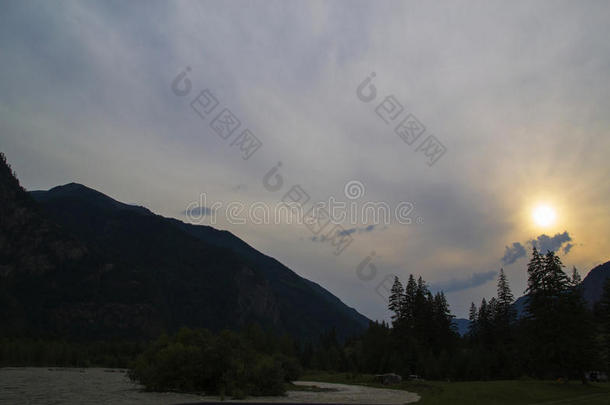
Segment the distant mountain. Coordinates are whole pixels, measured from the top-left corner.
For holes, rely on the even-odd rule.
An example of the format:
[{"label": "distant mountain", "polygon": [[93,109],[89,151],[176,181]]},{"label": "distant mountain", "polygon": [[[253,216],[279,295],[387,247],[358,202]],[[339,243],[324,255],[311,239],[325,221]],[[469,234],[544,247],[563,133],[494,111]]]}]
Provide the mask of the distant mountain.
[{"label": "distant mountain", "polygon": [[3,159],[0,165],[0,248],[0,317],[10,322],[3,324],[2,333],[107,338],[115,337],[144,338],[185,326],[215,329],[239,327],[251,322],[302,338],[314,338],[334,326],[339,336],[345,337],[361,331],[368,325],[368,319],[346,305],[322,287],[301,277],[274,259],[261,253],[230,233],[203,226],[190,225],[154,214],[145,208],[121,203],[95,190],[73,183],[46,191],[24,192]]},{"label": "distant mountain", "polygon": [[515,309],[517,316],[517,318],[520,318],[525,314],[527,306],[528,301],[528,297],[529,296],[525,295],[520,297],[513,303],[513,308]]},{"label": "distant mountain", "polygon": [[603,287],[605,282],[610,276],[610,261],[606,262],[606,263],[599,265],[592,269],[582,281],[583,291],[584,297],[588,304],[592,306],[601,299],[603,292]]},{"label": "distant mountain", "polygon": [[468,331],[469,326],[471,322],[467,319],[461,318],[457,318],[453,320],[453,322],[455,327],[460,336],[464,336]]}]

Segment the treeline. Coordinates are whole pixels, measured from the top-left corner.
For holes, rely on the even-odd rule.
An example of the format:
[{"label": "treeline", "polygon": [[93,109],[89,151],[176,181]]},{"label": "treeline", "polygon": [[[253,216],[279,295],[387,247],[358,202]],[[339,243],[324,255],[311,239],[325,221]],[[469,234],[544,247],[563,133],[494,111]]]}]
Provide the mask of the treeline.
[{"label": "treeline", "polygon": [[313,369],[363,373],[376,373],[393,372],[406,376],[413,374],[423,375],[429,378],[443,378],[456,373],[450,371],[454,365],[454,357],[460,342],[446,298],[442,292],[433,295],[421,277],[417,281],[411,275],[405,287],[396,277],[390,296],[389,308],[393,313],[392,324],[372,322],[366,332],[361,336],[346,340],[342,345],[338,342],[332,331],[321,338],[316,346],[305,346],[301,358],[302,364],[307,368]]},{"label": "treeline", "polygon": [[542,255],[534,248],[527,268],[528,284],[524,314],[517,315],[509,282],[503,270],[499,273],[496,296],[471,305],[469,332],[464,336],[458,336],[448,303],[442,292],[432,293],[423,279],[410,276],[404,284],[396,277],[387,306],[392,314],[391,323],[373,321],[361,335],[341,341],[333,329],[322,335],[317,341],[299,342],[286,335],[282,336],[252,325],[239,332],[182,329],[172,336],[164,335],[148,345],[132,342],[69,342],[53,340],[0,338],[0,365],[80,366],[130,367],[130,377],[144,385],[146,389],[158,391],[196,391],[239,398],[250,395],[281,395],[287,382],[297,379],[303,369],[375,374],[393,372],[406,377],[414,374],[427,379],[475,380],[510,379],[523,377],[581,379],[586,371],[610,371],[610,279],[605,283],[603,298],[591,311],[583,300],[579,273],[574,269],[568,277],[560,260],[552,251]]},{"label": "treeline", "polygon": [[0,366],[45,366],[68,367],[96,367],[127,368],[132,361],[144,350],[145,345],[139,342],[125,341],[110,341],[76,342],[72,341],[21,337],[15,338],[0,338]]},{"label": "treeline", "polygon": [[543,256],[534,247],[528,267],[527,303],[524,314],[518,317],[509,283],[503,269],[499,273],[496,296],[481,302],[479,306],[471,304],[469,332],[461,338],[455,331],[452,316],[443,292],[432,294],[421,277],[417,280],[411,275],[405,285],[396,277],[389,299],[388,308],[392,313],[392,324],[373,323],[363,335],[340,344],[331,336],[323,336],[318,344],[303,351],[301,361],[306,367],[315,369],[370,373],[394,372],[406,376],[413,374],[430,379],[479,380],[494,379],[511,379],[526,376],[537,378],[585,379],[585,372],[593,370],[610,371],[610,279],[606,282],[603,298],[594,311],[589,310],[582,295],[580,274],[574,268],[571,277],[565,273],[560,259],[552,251]]},{"label": "treeline", "polygon": [[[519,319],[512,305],[513,298],[505,276],[502,271],[498,284],[498,296],[488,301],[483,300],[478,308],[473,303],[470,310],[470,328],[465,340],[465,346],[470,352],[476,366],[469,370],[468,378],[512,378],[524,375],[540,378],[572,378],[585,380],[585,372],[592,370],[608,370],[608,347],[603,345],[604,336],[608,336],[610,332],[601,320],[610,316],[609,307],[598,307],[597,316],[587,306],[582,293],[581,278],[575,267],[570,277],[564,272],[561,260],[551,250],[542,256],[534,246],[528,268],[528,284],[525,311]],[[607,286],[604,298],[607,302],[610,293]]]},{"label": "treeline", "polygon": [[479,307],[472,302],[469,313],[469,331],[462,341],[462,347],[469,360],[466,365],[461,371],[461,377],[467,379],[507,379],[514,378],[524,375],[523,366],[519,359],[520,353],[519,348],[524,342],[516,339],[522,335],[517,320],[517,312],[514,306],[514,297],[503,269],[501,269],[498,279],[497,290],[497,296],[487,300],[483,298]]},{"label": "treeline", "polygon": [[149,346],[134,362],[129,373],[131,379],[140,383],[149,391],[171,391],[204,392],[208,395],[212,394],[240,399],[250,395],[282,395],[285,391],[285,383],[297,379],[302,371],[296,355],[297,348],[293,340],[287,336],[281,337],[266,332],[256,325],[252,325],[241,332],[225,331],[215,334],[207,330],[192,330],[185,327],[173,336],[163,335]]}]

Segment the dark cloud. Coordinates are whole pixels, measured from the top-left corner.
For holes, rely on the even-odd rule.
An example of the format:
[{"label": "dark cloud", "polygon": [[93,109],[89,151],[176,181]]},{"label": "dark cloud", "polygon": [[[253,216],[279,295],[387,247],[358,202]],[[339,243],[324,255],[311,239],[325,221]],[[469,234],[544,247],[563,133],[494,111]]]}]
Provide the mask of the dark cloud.
[{"label": "dark cloud", "polygon": [[375,229],[376,225],[369,225],[365,227],[356,227],[347,229],[339,232],[340,237],[341,236],[347,236],[357,232],[360,233],[365,233],[373,231]]},{"label": "dark cloud", "polygon": [[453,279],[449,281],[445,282],[438,283],[431,285],[431,289],[439,291],[441,290],[447,293],[455,292],[465,290],[485,284],[495,278],[498,272],[496,271],[490,271],[486,272],[482,272],[474,273],[469,277],[460,279]]},{"label": "dark cloud", "polygon": [[562,232],[564,233],[558,233],[551,237],[545,234],[540,235],[534,240],[530,240],[529,243],[533,246],[537,248],[541,253],[546,253],[547,251],[551,251],[555,252],[559,250],[565,242],[567,243],[563,250],[565,254],[571,250],[572,244],[569,244],[572,240],[567,231]]},{"label": "dark cloud", "polygon": [[182,212],[182,215],[185,215],[189,217],[197,217],[208,216],[212,215],[213,211],[212,209],[204,206],[202,207],[199,206],[195,207],[191,207],[186,210]]},{"label": "dark cloud", "polygon": [[[362,227],[355,227],[346,229],[337,233],[340,236],[348,236],[357,233],[366,233],[371,232],[376,229],[377,225],[369,225]],[[325,234],[320,236],[315,236],[308,238],[313,242],[324,242],[330,239]]]},{"label": "dark cloud", "polygon": [[[368,226],[350,228],[342,230],[337,233],[340,236],[347,236],[351,235],[355,233],[365,233],[372,232],[378,225],[366,225]],[[314,242],[325,242],[330,239],[325,234],[320,236],[313,236],[308,239]]]},{"label": "dark cloud", "polygon": [[[541,234],[535,239],[529,240],[528,242],[531,246],[535,246],[540,252],[545,253],[550,250],[551,251],[556,252],[560,250],[565,254],[569,253],[573,246],[572,239],[567,231],[562,232],[564,233],[558,233],[551,237],[545,234]],[[515,242],[510,246],[505,246],[505,253],[501,260],[503,265],[510,265],[522,257],[526,256],[526,248],[519,242]]]},{"label": "dark cloud", "polygon": [[526,256],[526,251],[523,245],[519,242],[513,242],[512,247],[506,246],[505,249],[505,253],[501,260],[503,265],[509,265],[513,263],[522,257]]},{"label": "dark cloud", "polygon": [[351,228],[339,232],[338,234],[341,236],[347,236],[352,234],[356,232],[357,232],[358,229],[356,228]]}]

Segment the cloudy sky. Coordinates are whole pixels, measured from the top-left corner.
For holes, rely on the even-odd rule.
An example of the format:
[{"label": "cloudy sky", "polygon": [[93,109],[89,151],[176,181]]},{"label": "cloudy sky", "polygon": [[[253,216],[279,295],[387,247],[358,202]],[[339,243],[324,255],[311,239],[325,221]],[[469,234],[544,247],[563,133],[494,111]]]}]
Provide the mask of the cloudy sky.
[{"label": "cloudy sky", "polygon": [[[184,214],[205,192],[207,213],[213,203],[274,206],[295,184],[314,202],[331,198],[356,205],[383,202],[393,209],[403,203],[413,204],[410,225],[395,219],[381,225],[362,218],[341,224],[354,241],[336,256],[331,243],[302,224],[260,224],[247,217],[245,223],[228,219],[222,207],[214,211],[217,228],[228,229],[258,249],[280,260],[299,274],[321,284],[367,316],[379,319],[388,316],[382,298],[386,277],[420,274],[436,289],[446,290],[454,313],[465,317],[469,303],[494,294],[497,271],[503,266],[518,297],[526,286],[525,264],[532,244],[557,251],[567,266],[577,266],[584,275],[595,265],[610,260],[610,162],[610,43],[608,39],[610,5],[603,1],[531,1],[363,2],[119,1],[91,2],[3,1],[0,16],[0,145],[26,189],[44,189],[74,181],[96,189],[118,200],[145,206],[162,215],[193,221]],[[409,145],[394,130],[410,113],[426,131]],[[241,125],[224,140],[214,129],[213,121],[226,107]],[[207,115],[198,115],[190,105],[205,89],[219,104]],[[245,128],[263,144],[246,160],[241,149]],[[437,140],[446,152],[432,165],[424,143]],[[264,177],[279,161],[282,165],[274,175]],[[356,194],[346,196],[346,184],[354,185]],[[279,177],[284,181],[277,188],[268,185]],[[544,206],[536,222],[531,213]],[[209,224],[213,216],[207,214],[199,222]]]}]

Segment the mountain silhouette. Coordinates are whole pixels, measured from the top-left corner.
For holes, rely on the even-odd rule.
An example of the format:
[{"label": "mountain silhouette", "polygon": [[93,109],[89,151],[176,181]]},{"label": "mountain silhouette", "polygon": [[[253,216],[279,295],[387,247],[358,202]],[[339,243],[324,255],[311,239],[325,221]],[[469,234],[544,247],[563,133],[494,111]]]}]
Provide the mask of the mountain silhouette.
[{"label": "mountain silhouette", "polygon": [[610,261],[606,262],[606,263],[599,265],[592,269],[582,281],[583,291],[583,295],[585,299],[590,306],[591,307],[601,299],[603,294],[603,287],[605,282],[610,276]]},{"label": "mountain silhouette", "polygon": [[0,224],[0,298],[2,319],[6,321],[2,334],[91,338],[148,338],[186,326],[212,329],[239,328],[253,322],[281,333],[312,339],[333,327],[341,338],[360,332],[370,321],[320,286],[298,275],[276,260],[259,252],[229,232],[205,226],[195,226],[154,214],[146,208],[122,203],[83,185],[72,183],[45,191],[25,192],[3,158],[0,164],[0,210],[2,217]]}]

